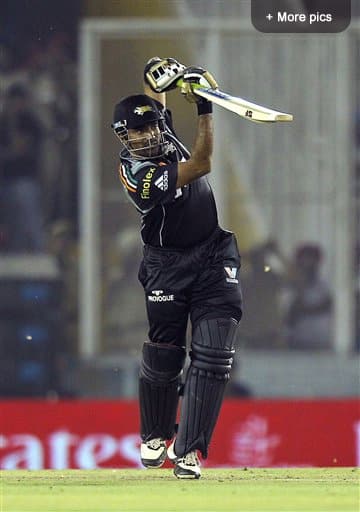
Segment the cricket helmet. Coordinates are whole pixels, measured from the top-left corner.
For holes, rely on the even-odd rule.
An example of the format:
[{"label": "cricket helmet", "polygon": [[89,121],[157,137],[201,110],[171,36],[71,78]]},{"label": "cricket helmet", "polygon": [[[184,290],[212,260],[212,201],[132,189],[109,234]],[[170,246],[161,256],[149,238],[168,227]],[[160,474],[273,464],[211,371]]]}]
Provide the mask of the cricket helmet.
[{"label": "cricket helmet", "polygon": [[[129,152],[133,158],[141,160],[147,159],[150,157],[159,157],[164,155],[167,144],[165,137],[165,119],[163,114],[156,102],[151,97],[142,94],[125,97],[115,105],[112,126],[114,132],[124,146]],[[128,129],[141,129],[143,126],[157,122],[159,129],[159,133],[151,137],[143,135],[130,138]],[[139,146],[140,140],[143,140],[143,145]]]}]

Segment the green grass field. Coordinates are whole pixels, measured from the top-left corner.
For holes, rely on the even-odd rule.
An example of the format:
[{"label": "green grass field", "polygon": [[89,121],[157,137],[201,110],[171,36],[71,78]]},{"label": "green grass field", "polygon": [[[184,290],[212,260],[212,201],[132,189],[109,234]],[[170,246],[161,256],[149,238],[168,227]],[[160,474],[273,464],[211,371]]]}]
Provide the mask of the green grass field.
[{"label": "green grass field", "polygon": [[193,512],[202,511],[206,512],[249,511],[254,512],[269,511],[314,511],[318,512],[345,511],[359,512],[360,508],[359,481],[360,471],[354,468],[332,469],[328,468],[292,469],[228,469],[222,470],[204,469],[202,478],[197,481],[178,481],[169,469],[149,470],[126,470],[6,471],[0,472],[0,512],[51,512],[55,511],[70,512],[80,511],[97,512],[119,511],[164,512],[180,511]]}]

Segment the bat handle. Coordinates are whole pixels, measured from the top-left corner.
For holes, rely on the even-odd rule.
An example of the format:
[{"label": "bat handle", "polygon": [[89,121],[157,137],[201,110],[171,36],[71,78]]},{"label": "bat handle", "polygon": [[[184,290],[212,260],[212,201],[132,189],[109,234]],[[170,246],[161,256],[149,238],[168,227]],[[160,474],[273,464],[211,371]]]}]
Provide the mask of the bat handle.
[{"label": "bat handle", "polygon": [[[217,89],[208,88],[204,87],[200,84],[195,83],[191,83],[192,89],[194,93],[198,92],[195,90],[200,89],[204,91],[212,91]],[[188,83],[189,82],[183,82],[185,81],[181,78],[178,78],[180,79],[176,82],[176,86],[181,89],[185,86],[184,85]]]}]

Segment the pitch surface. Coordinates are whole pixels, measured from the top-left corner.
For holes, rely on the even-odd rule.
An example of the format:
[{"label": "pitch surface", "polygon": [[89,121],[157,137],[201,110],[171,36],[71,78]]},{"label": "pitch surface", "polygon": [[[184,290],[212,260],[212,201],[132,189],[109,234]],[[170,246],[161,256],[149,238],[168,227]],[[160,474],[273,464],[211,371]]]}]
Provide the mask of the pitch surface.
[{"label": "pitch surface", "polygon": [[360,471],[355,468],[326,468],[292,469],[204,469],[202,478],[197,481],[178,481],[169,469],[149,470],[87,470],[1,471],[0,476],[0,512],[76,512],[80,511],[97,512],[108,512],[112,511],[125,512],[164,512],[182,511],[191,512],[225,512],[229,511],[250,512],[270,512],[274,511],[299,512],[325,512],[360,511],[359,483]]}]

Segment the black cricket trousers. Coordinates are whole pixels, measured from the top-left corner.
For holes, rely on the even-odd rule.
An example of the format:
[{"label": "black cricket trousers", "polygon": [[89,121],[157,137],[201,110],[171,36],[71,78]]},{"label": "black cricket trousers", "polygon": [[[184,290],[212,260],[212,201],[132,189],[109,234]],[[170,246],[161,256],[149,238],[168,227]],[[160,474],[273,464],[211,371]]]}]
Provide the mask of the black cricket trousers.
[{"label": "black cricket trousers", "polygon": [[186,346],[186,335],[188,319],[190,319],[193,331],[201,320],[216,318],[233,318],[239,322],[242,315],[242,297],[239,273],[241,263],[235,235],[218,227],[214,233],[204,242],[192,248],[180,250],[153,247],[148,245],[144,245],[144,252],[138,275],[140,281],[144,288],[149,326],[149,338],[150,342],[173,344],[179,346]]}]

